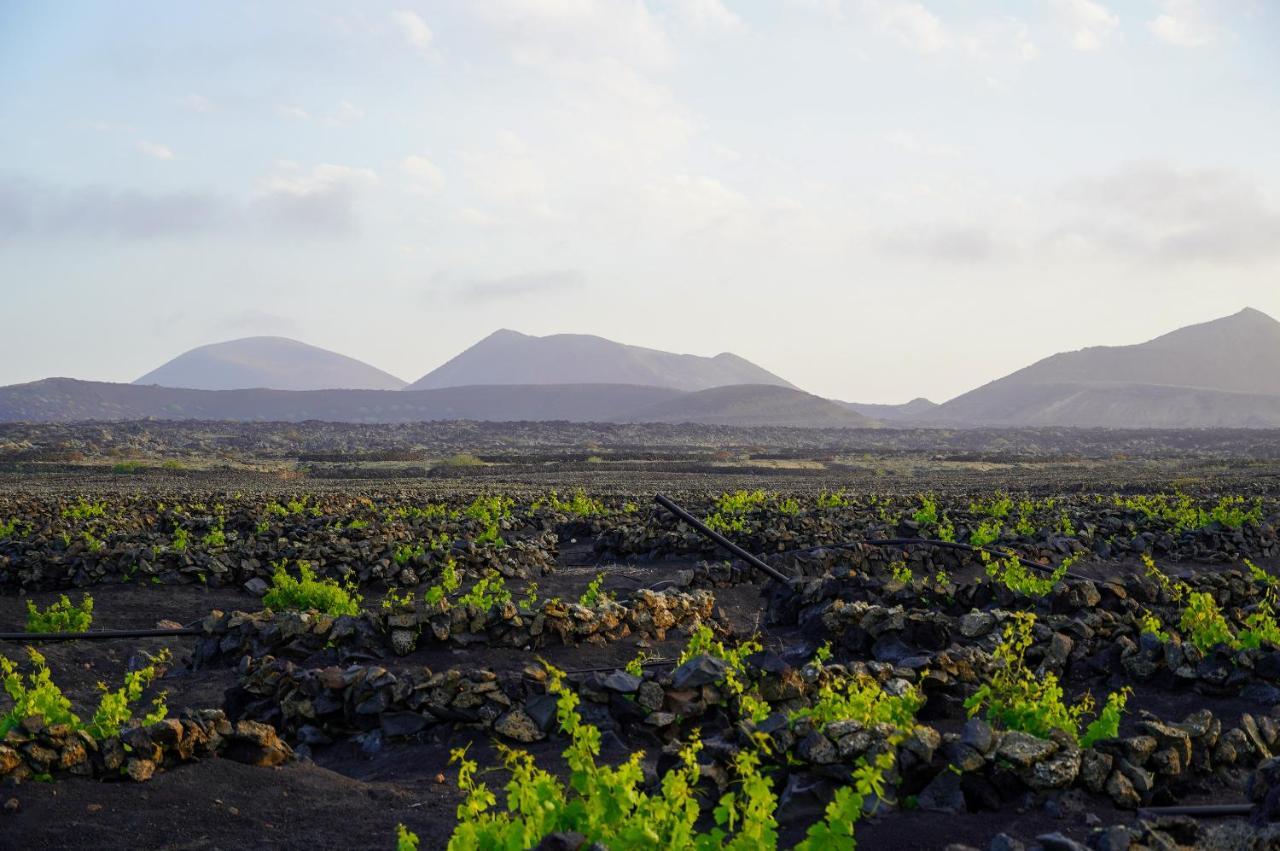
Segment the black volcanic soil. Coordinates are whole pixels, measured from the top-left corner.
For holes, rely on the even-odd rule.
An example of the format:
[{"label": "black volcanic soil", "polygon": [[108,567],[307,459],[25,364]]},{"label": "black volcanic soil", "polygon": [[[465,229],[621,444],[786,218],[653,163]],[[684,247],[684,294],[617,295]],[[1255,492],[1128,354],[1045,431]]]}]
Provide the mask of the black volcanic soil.
[{"label": "black volcanic soil", "polygon": [[[675,427],[554,426],[428,425],[373,429],[357,426],[290,426],[285,438],[277,425],[149,424],[0,427],[17,448],[0,454],[0,492],[9,495],[207,490],[262,492],[420,488],[424,493],[570,491],[577,486],[646,500],[660,490],[701,492],[760,487],[811,493],[837,486],[906,494],[1000,488],[1040,493],[1171,488],[1188,477],[1251,495],[1280,493],[1280,444],[1272,433],[1206,433],[988,432],[877,432],[852,435]],[[217,758],[160,772],[148,783],[90,781],[61,775],[53,782],[0,787],[0,849],[74,848],[245,849],[392,848],[397,822],[419,833],[424,850],[445,847],[459,799],[448,751],[467,742],[481,766],[495,764],[494,750],[486,736],[442,730],[366,753],[353,741],[315,750],[314,758],[264,770]],[[1025,842],[1055,830],[1082,841],[1091,829],[1085,813],[1109,823],[1132,823],[1135,817],[1092,797],[1086,809],[1070,806],[948,815],[907,810],[883,814],[858,825],[858,846],[868,849],[941,849],[954,842],[985,848],[1002,830]],[[189,672],[183,664],[192,638],[56,643],[42,646],[55,679],[83,710],[95,700],[97,682],[118,683],[135,654],[170,648],[174,663],[153,688],[166,690],[172,709],[218,707],[236,675],[229,667]],[[94,585],[95,628],[154,627],[162,618],[190,624],[214,609],[255,611],[259,600],[240,589],[135,585]],[[620,591],[656,584],[691,563],[687,561],[597,565],[587,541],[561,542],[561,570],[539,579],[540,596],[575,596],[598,569],[606,572],[606,588]],[[297,461],[303,452],[349,453],[352,446],[407,453],[426,443],[432,454],[491,450],[490,466],[425,476],[423,463],[403,465],[413,473],[377,479],[378,470],[353,464]],[[461,665],[509,670],[532,662],[534,654],[494,648],[431,648],[388,663],[391,667]],[[1138,687],[1130,705],[1176,718],[1205,705],[1228,722],[1249,706],[1238,700],[1162,690],[1154,685]],[[203,458],[226,452],[227,466],[120,476],[107,471],[112,460],[137,454],[153,462],[182,455],[190,443]],[[630,639],[599,647],[548,648],[541,654],[564,668],[617,667],[638,652]],[[715,591],[718,606],[740,635],[750,635],[764,618],[759,588],[746,585]],[[24,627],[26,598],[0,594],[0,632]],[[1134,564],[1079,562],[1073,570],[1098,578],[1140,568]],[[1239,802],[1236,790],[1208,789],[1194,803]],[[533,745],[540,764],[554,765],[562,741]],[[604,758],[620,759],[628,749],[606,733]],[[752,457],[718,468],[711,455],[724,451]],[[769,466],[772,462],[820,459],[820,469]],[[800,637],[772,629],[766,641],[797,646]],[[1170,573],[1217,569],[1216,565],[1164,564]],[[671,656],[683,642],[672,639],[647,650]],[[494,770],[482,779],[500,791],[504,773]],[[785,824],[784,839],[800,838],[801,824]],[[42,607],[58,597],[55,591],[30,596]],[[0,643],[0,653],[19,658],[21,646]],[[587,463],[588,455],[604,455],[605,463]]]}]

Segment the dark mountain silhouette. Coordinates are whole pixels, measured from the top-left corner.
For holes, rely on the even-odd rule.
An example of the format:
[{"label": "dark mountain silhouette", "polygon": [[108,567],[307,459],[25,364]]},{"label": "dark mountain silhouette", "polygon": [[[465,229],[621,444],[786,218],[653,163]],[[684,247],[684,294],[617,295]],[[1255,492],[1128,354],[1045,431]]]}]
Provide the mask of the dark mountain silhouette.
[{"label": "dark mountain silhouette", "polygon": [[665,400],[629,412],[623,420],[633,422],[697,423],[726,425],[875,428],[880,424],[837,403],[792,388],[769,385],[735,385],[706,389]]},{"label": "dark mountain silhouette", "polygon": [[861,403],[837,401],[837,404],[868,417],[889,422],[903,421],[908,422],[925,416],[939,406],[935,403],[921,396],[906,403],[896,404]]},{"label": "dark mountain silhouette", "polygon": [[491,385],[606,383],[657,386],[692,391],[727,385],[760,384],[794,387],[790,383],[736,355],[724,353],[711,357],[678,354],[617,343],[598,336],[570,334],[535,337],[508,330],[498,330],[412,384],[408,389],[419,390],[456,386]]},{"label": "dark mountain silhouette", "polygon": [[404,381],[353,358],[287,338],[263,336],[240,339],[197,347],[173,359],[136,380],[134,384],[206,390],[228,390],[261,388],[281,390],[363,389],[396,390],[406,386]]},{"label": "dark mountain silhouette", "polygon": [[1057,354],[946,402],[918,419],[934,423],[996,425],[1061,425],[1114,427],[1280,427],[1280,322],[1252,308],[1230,316],[1182,328],[1139,345],[1101,346]]},{"label": "dark mountain silhouette", "polygon": [[56,378],[0,388],[0,421],[56,422],[93,420],[112,421],[144,419],[262,421],[405,422],[452,419],[506,421],[643,422],[704,422],[736,425],[783,424],[802,427],[871,425],[870,421],[825,400],[795,390],[770,386],[728,387],[692,393],[662,387],[600,384],[473,386],[417,391],[339,390],[289,391],[262,389],[209,391]]}]

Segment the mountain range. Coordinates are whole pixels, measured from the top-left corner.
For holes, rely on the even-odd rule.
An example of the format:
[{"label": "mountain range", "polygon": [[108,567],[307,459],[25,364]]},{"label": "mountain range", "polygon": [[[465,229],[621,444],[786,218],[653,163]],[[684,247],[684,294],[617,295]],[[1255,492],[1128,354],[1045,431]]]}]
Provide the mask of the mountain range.
[{"label": "mountain range", "polygon": [[710,357],[674,353],[618,343],[594,335],[564,334],[536,337],[505,329],[495,332],[411,384],[408,389],[417,390],[476,385],[518,385],[604,383],[647,385],[694,391],[731,385],[773,385],[795,389],[793,384],[738,356],[727,352]]},{"label": "mountain range", "polygon": [[293,390],[354,389],[398,390],[406,386],[406,382],[359,360],[288,338],[260,336],[201,346],[183,353],[136,380],[134,385],[158,385],[171,388],[226,390],[259,388]]},{"label": "mountain range", "polygon": [[921,422],[998,426],[1191,427],[1280,427],[1280,322],[1257,310],[1248,308],[1230,316],[1181,328],[1141,344],[1121,346],[1097,346],[1051,356],[944,403],[916,418]]},{"label": "mountain range", "polygon": [[130,384],[52,379],[0,388],[0,421],[118,420],[139,418],[383,422],[441,419],[670,422],[817,427],[894,427],[1063,426],[1126,428],[1280,427],[1280,322],[1249,308],[1229,316],[1179,329],[1141,344],[1093,347],[1053,355],[939,405],[922,398],[898,406],[839,402],[808,394],[773,373],[729,352],[710,357],[678,354],[622,344],[596,336],[569,334],[535,337],[508,330],[497,331],[409,385],[394,376],[352,358],[286,338],[256,337],[202,346],[178,356]]}]

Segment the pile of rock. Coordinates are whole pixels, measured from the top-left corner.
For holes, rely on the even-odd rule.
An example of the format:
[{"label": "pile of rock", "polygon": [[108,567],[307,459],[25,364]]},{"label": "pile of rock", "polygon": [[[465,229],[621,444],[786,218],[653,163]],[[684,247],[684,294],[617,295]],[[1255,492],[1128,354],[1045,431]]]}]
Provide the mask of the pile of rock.
[{"label": "pile of rock", "polygon": [[9,731],[0,744],[0,778],[17,782],[61,772],[107,780],[126,778],[138,781],[148,781],[157,770],[197,759],[219,756],[248,764],[263,766],[279,765],[293,756],[290,747],[279,739],[274,728],[248,719],[231,723],[221,710],[199,710],[143,726],[126,728],[117,735],[99,740],[66,724],[46,725],[40,715],[27,718],[21,725]]},{"label": "pile of rock", "polygon": [[714,598],[709,592],[651,591],[642,589],[624,603],[602,598],[594,607],[548,599],[526,610],[510,601],[482,610],[472,605],[427,604],[424,600],[387,610],[366,611],[359,615],[334,617],[315,612],[212,612],[202,623],[203,638],[198,641],[193,660],[198,667],[238,660],[243,656],[303,659],[332,646],[344,658],[408,654],[426,641],[462,646],[484,645],[528,649],[552,645],[602,644],[632,635],[661,640],[673,628],[689,629],[713,619]]}]

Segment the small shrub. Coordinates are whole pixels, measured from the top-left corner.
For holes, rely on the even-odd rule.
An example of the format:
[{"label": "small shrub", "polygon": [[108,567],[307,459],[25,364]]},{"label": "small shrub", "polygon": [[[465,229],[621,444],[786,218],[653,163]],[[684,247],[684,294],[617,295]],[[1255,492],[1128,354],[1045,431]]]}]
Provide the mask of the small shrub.
[{"label": "small shrub", "polygon": [[976,547],[984,547],[998,540],[1001,534],[1003,527],[1001,520],[997,517],[981,522],[977,528],[971,532],[969,540],[970,545]]},{"label": "small shrub", "polygon": [[481,578],[469,589],[467,593],[458,598],[458,604],[473,606],[482,611],[487,611],[495,606],[502,605],[510,601],[512,596],[502,576],[495,571],[490,571],[487,575]]},{"label": "small shrub", "polygon": [[[35,670],[24,677],[11,660],[0,655],[0,679],[13,704],[7,713],[0,716],[0,739],[26,719],[37,715],[43,718],[47,725],[65,724],[76,730],[84,730],[97,740],[115,735],[133,720],[132,705],[140,698],[143,691],[159,674],[156,666],[169,661],[168,651],[164,651],[143,668],[125,675],[125,683],[119,690],[111,691],[101,682],[98,687],[104,692],[89,724],[84,724],[71,709],[71,702],[53,681],[44,657],[32,648],[26,649]],[[152,710],[139,720],[139,724],[149,724],[163,719],[168,714],[162,694],[153,701]]]},{"label": "small shrub", "polygon": [[133,474],[141,472],[145,469],[143,464],[139,461],[133,460],[117,462],[111,468],[112,474]]},{"label": "small shrub", "polygon": [[23,524],[15,518],[11,518],[9,521],[0,523],[0,541],[22,534]]},{"label": "small shrub", "polygon": [[90,502],[80,497],[77,502],[62,511],[61,516],[65,519],[76,519],[81,520],[105,517],[107,506],[106,501]]},{"label": "small shrub", "polygon": [[1162,643],[1169,641],[1169,634],[1164,630],[1162,622],[1153,614],[1148,611],[1144,611],[1139,620],[1140,633],[1153,635]]},{"label": "small shrub", "polygon": [[1217,522],[1223,526],[1233,530],[1238,529],[1247,523],[1259,524],[1262,519],[1262,502],[1260,498],[1254,500],[1251,508],[1245,509],[1245,501],[1243,497],[1223,497],[1210,511],[1208,515],[1208,522]]},{"label": "small shrub", "polygon": [[554,510],[581,517],[599,516],[607,513],[605,506],[600,502],[587,496],[583,489],[578,489],[569,500],[561,500],[556,491],[551,492],[548,498],[548,504]]},{"label": "small shrub", "polygon": [[[465,798],[456,811],[457,823],[448,844],[449,851],[535,847],[547,834],[569,830],[617,851],[736,849],[740,851],[767,851],[777,848],[777,796],[773,793],[771,780],[760,771],[760,756],[754,748],[742,748],[734,758],[735,788],[720,797],[705,830],[698,829],[701,812],[695,792],[700,778],[697,756],[702,743],[694,741],[681,748],[679,764],[667,771],[651,791],[645,789],[641,753],[635,753],[617,766],[598,765],[601,731],[583,721],[577,711],[581,697],[565,686],[563,673],[548,665],[548,693],[556,697],[559,729],[570,738],[562,756],[571,776],[568,782],[537,766],[529,752],[497,746],[509,775],[504,808],[497,808],[497,796],[477,779],[478,767],[463,748],[453,750],[450,762],[458,766],[458,785]],[[822,820],[810,826],[806,838],[796,846],[799,851],[847,851],[854,848],[854,825],[862,816],[865,803],[871,796],[884,797],[884,779],[896,759],[891,749],[857,765],[852,784],[837,791]]]},{"label": "small shrub", "polygon": [[1103,708],[1098,715],[1087,727],[1080,739],[1081,747],[1090,747],[1099,740],[1114,738],[1119,734],[1120,721],[1125,711],[1128,699],[1132,693],[1132,689],[1127,686],[1109,694]]},{"label": "small shrub", "polygon": [[[993,655],[996,667],[990,681],[980,686],[964,704],[971,717],[985,708],[987,720],[1006,729],[1021,731],[1044,739],[1054,730],[1061,730],[1079,740],[1081,721],[1085,715],[1092,713],[1095,705],[1091,696],[1086,694],[1072,706],[1065,703],[1063,690],[1056,675],[1052,672],[1036,673],[1025,663],[1025,654],[1031,643],[1035,616],[1025,612],[1014,612]],[[1105,703],[1111,713],[1090,724],[1084,736],[1101,737],[1115,716],[1116,724],[1127,699],[1127,693],[1112,693]]]},{"label": "small shrub", "polygon": [[447,600],[448,596],[456,592],[460,587],[461,579],[456,567],[456,563],[451,556],[445,562],[442,570],[440,582],[429,587],[424,596],[425,601],[431,605],[437,605]]},{"label": "small shrub", "polygon": [[1006,494],[997,492],[990,501],[985,502],[981,500],[972,501],[969,506],[969,511],[976,514],[983,514],[991,518],[1002,519],[1007,517],[1013,509],[1013,500]]},{"label": "small shrub", "polygon": [[418,851],[419,847],[419,837],[414,833],[408,830],[404,824],[397,824],[396,847],[396,851]]},{"label": "small shrub", "polygon": [[930,496],[921,496],[921,507],[913,513],[913,520],[919,527],[923,528],[936,525],[939,519],[939,515],[936,501]]},{"label": "small shrub", "polygon": [[1191,592],[1188,597],[1180,619],[1179,627],[1197,648],[1203,651],[1208,651],[1219,644],[1234,646],[1235,638],[1226,620],[1220,611],[1214,598],[1207,592]]},{"label": "small shrub", "polygon": [[27,600],[27,614],[26,631],[33,633],[79,632],[87,631],[92,623],[94,602],[91,596],[84,594],[79,605],[74,605],[64,593],[59,600],[42,611],[38,609],[32,601]]},{"label": "small shrub", "polygon": [[220,549],[225,548],[226,544],[225,525],[225,517],[218,516],[209,532],[203,537],[201,542],[206,549]]},{"label": "small shrub", "polygon": [[415,545],[407,544],[403,544],[397,547],[393,553],[393,561],[399,566],[403,566],[416,558],[423,558],[426,554],[426,550],[422,542]]},{"label": "small shrub", "polygon": [[881,724],[889,724],[900,730],[909,731],[914,725],[915,716],[926,700],[916,686],[899,696],[888,694],[873,677],[864,675],[829,677],[820,684],[813,704],[789,713],[790,720],[808,719],[821,729],[836,721],[857,720],[864,728]]},{"label": "small shrub", "polygon": [[601,572],[589,583],[577,602],[583,606],[589,608],[594,608],[600,602],[606,599],[610,599],[610,594],[602,590],[604,578],[604,574]]},{"label": "small shrub", "polygon": [[982,553],[987,563],[986,572],[988,576],[1004,585],[1013,592],[1040,597],[1050,593],[1055,585],[1065,576],[1068,568],[1068,561],[1063,561],[1049,576],[1041,576],[1033,573],[1027,569],[1015,554],[1002,559],[990,560],[986,553]]},{"label": "small shrub", "polygon": [[275,611],[291,610],[306,611],[314,610],[334,616],[359,614],[362,598],[351,584],[343,585],[332,579],[318,579],[308,562],[298,562],[299,578],[295,579],[287,572],[285,559],[275,563],[271,587],[263,597],[263,605]]},{"label": "small shrub", "polygon": [[440,462],[439,466],[446,467],[471,467],[484,466],[485,462],[473,454],[464,452],[459,452]]},{"label": "small shrub", "polygon": [[750,491],[740,490],[739,491],[722,493],[716,500],[714,512],[704,520],[707,526],[718,532],[745,532],[747,527],[746,516],[749,512],[765,507],[769,498],[763,490]]},{"label": "small shrub", "polygon": [[846,494],[845,489],[832,492],[822,491],[817,498],[817,507],[821,509],[838,509],[852,506],[852,501]]}]

